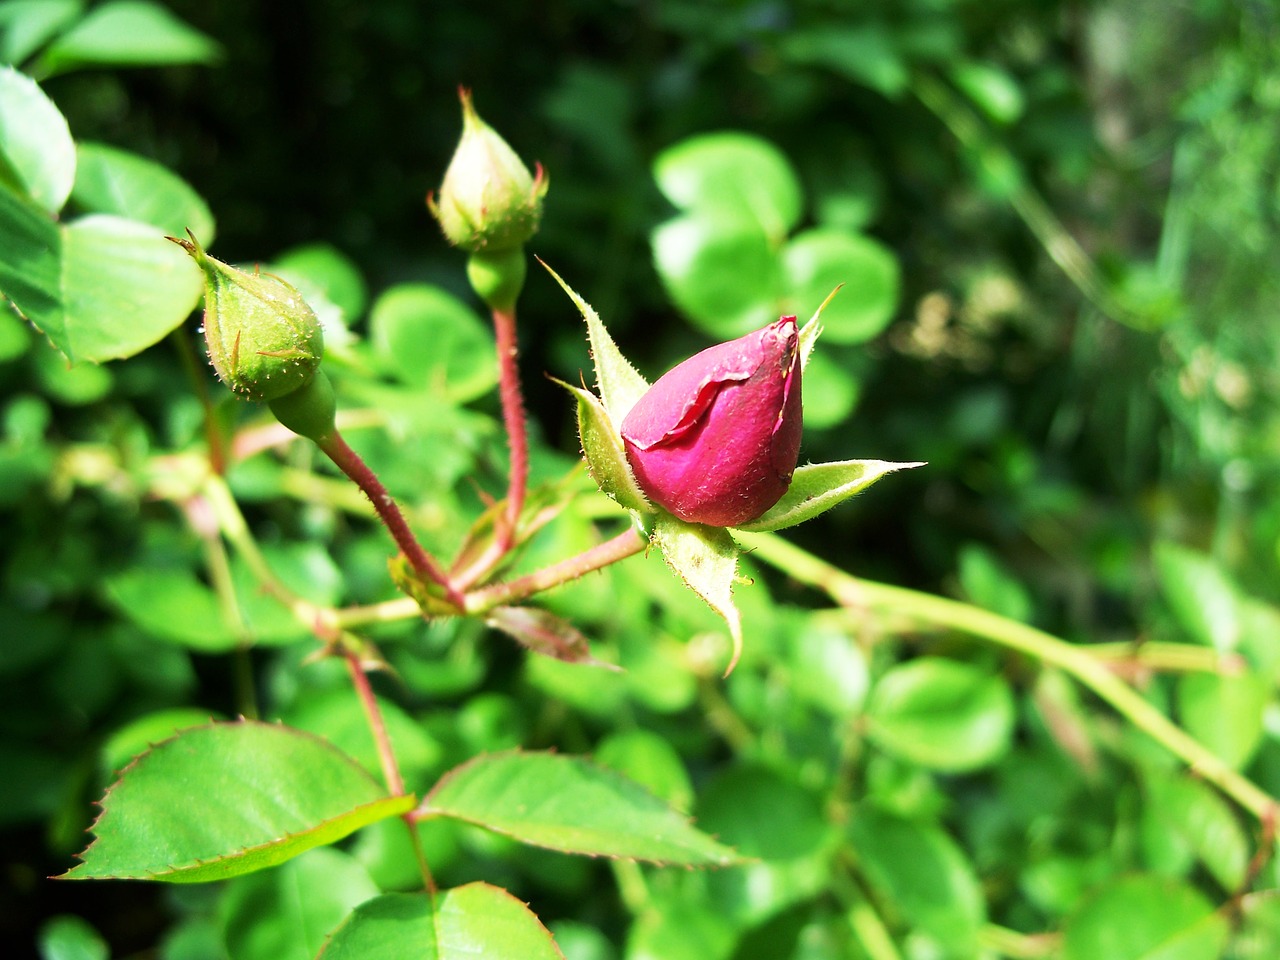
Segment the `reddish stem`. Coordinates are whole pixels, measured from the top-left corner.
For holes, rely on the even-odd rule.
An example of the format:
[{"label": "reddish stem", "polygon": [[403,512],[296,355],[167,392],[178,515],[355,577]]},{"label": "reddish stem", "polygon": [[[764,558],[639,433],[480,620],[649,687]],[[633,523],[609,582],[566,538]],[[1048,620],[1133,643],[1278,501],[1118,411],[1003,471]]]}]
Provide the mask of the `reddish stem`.
[{"label": "reddish stem", "polygon": [[496,544],[501,554],[507,552],[513,544],[526,493],[529,467],[527,432],[522,394],[519,376],[515,308],[508,310],[493,309],[492,314],[494,323],[499,375],[500,396],[504,423],[510,450],[510,467],[505,524],[499,523],[495,533]]},{"label": "reddish stem", "polygon": [[[358,656],[353,650],[343,648],[343,656],[374,739],[388,789],[392,796],[402,796],[406,794],[403,780],[385,722],[365,669]],[[436,892],[435,882],[425,858],[417,831],[415,818],[410,812],[401,817],[409,831],[411,840],[423,879],[426,890],[432,894]]]},{"label": "reddish stem", "polygon": [[648,546],[647,541],[632,527],[622,533],[581,553],[548,567],[511,581],[500,583],[467,594],[467,613],[480,613],[499,605],[515,602],[567,582],[641,552]]},{"label": "reddish stem", "polygon": [[397,504],[371,469],[347,444],[336,428],[333,433],[317,442],[320,448],[368,497],[383,523],[416,573],[435,582],[444,589],[447,600],[461,608],[464,600],[441,567],[416,540]]}]

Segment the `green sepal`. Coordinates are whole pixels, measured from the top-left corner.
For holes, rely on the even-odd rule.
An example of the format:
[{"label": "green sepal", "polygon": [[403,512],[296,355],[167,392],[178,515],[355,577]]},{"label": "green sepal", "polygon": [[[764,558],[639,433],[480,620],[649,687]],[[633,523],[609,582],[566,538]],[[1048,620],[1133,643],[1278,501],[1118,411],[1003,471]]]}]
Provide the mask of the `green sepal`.
[{"label": "green sepal", "polygon": [[735,581],[738,547],[725,529],[685,522],[664,511],[658,513],[655,520],[652,541],[660,549],[667,564],[685,584],[725,620],[730,632],[732,643],[732,657],[725,671],[726,676],[733,671],[740,656],[743,642],[739,613],[732,599],[732,586]]},{"label": "green sepal", "polygon": [[620,352],[597,313],[544,262],[539,260],[578,308],[587,324],[590,347],[595,367],[600,398],[613,423],[620,425],[633,406],[649,390],[649,384]]},{"label": "green sepal", "polygon": [[735,528],[750,532],[767,532],[781,530],[812,519],[865,489],[885,475],[894,471],[922,466],[922,462],[901,463],[876,460],[849,460],[802,466],[796,470],[791,485],[779,501],[759,518]]},{"label": "green sepal", "polygon": [[591,476],[603,492],[626,509],[644,513],[654,510],[636,481],[627,460],[621,436],[600,399],[588,391],[554,378],[550,378],[576,397],[579,431],[582,448]]},{"label": "green sepal", "polygon": [[418,577],[403,554],[397,554],[388,559],[389,573],[394,585],[417,603],[425,617],[444,617],[461,615],[463,611],[446,598],[441,587],[433,581],[426,581]]},{"label": "green sepal", "polygon": [[840,284],[834,289],[819,306],[813,315],[800,330],[798,336],[798,343],[802,370],[806,367],[817,341],[824,329],[820,319],[821,315],[826,307],[842,288],[844,284]]}]

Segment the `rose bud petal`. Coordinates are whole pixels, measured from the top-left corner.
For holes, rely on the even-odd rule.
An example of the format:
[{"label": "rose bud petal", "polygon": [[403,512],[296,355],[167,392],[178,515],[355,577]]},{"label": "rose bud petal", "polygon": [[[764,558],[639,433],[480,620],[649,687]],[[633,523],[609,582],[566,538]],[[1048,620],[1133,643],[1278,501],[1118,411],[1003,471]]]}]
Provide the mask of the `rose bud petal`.
[{"label": "rose bud petal", "polygon": [[798,458],[802,426],[801,373],[796,317],[788,316],[741,338],[712,347],[674,367],[648,390],[625,417],[620,430],[629,462],[640,488],[653,501],[684,521],[722,527],[751,522],[775,504],[788,489]]}]

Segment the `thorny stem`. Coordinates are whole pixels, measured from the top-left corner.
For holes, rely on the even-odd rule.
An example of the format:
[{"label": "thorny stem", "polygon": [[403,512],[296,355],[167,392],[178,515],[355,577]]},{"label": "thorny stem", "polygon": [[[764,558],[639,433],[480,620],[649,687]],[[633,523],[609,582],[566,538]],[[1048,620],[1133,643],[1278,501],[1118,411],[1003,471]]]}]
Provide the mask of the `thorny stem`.
[{"label": "thorny stem", "polygon": [[572,580],[641,552],[647,547],[647,543],[634,528],[630,527],[620,534],[577,555],[514,580],[497,584],[469,593],[465,599],[465,611],[472,614],[481,613],[500,605],[515,602]]},{"label": "thorny stem", "polygon": [[[343,649],[343,656],[375,742],[387,787],[392,796],[403,796],[407,793],[385,722],[365,669],[357,653],[349,649]],[[426,889],[432,894],[437,890],[424,854],[414,819],[407,813],[402,818],[408,830]]]},{"label": "thorny stem", "polygon": [[822,590],[840,605],[856,610],[883,609],[981,638],[1027,655],[1063,670],[1184,762],[1200,777],[1207,780],[1265,823],[1276,817],[1280,804],[1257,785],[1228,766],[1222,759],[1171,721],[1114,673],[1110,666],[1087,651],[1037,629],[967,604],[910,589],[858,579],[775,535],[738,532],[737,538],[744,547],[753,550],[753,556],[775,567],[796,580]]},{"label": "thorny stem", "polygon": [[366,494],[384,524],[417,575],[430,579],[443,588],[447,599],[460,609],[464,603],[462,597],[439,565],[416,540],[397,504],[371,469],[346,443],[337,429],[317,443],[321,450]]},{"label": "thorny stem", "polygon": [[494,325],[499,374],[499,387],[503,419],[510,449],[510,468],[505,522],[495,530],[495,546],[499,557],[510,549],[514,541],[526,494],[529,468],[527,429],[518,368],[518,353],[515,306],[508,310],[494,309],[492,313]]}]

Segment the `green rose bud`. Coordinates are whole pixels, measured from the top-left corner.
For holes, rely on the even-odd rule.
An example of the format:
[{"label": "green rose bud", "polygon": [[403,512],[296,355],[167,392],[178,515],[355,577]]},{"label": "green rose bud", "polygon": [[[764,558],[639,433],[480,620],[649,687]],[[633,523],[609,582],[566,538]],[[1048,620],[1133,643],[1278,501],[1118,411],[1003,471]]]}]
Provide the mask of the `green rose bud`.
[{"label": "green rose bud", "polygon": [[203,330],[210,359],[221,380],[236,394],[253,401],[269,401],[281,398],[308,384],[315,375],[323,355],[322,328],[315,314],[293,286],[272,274],[244,272],[207,255],[189,232],[190,239],[167,238],[183,247],[197,263],[205,275],[205,308]]},{"label": "green rose bud", "polygon": [[534,176],[504,139],[478,116],[472,105],[470,91],[460,89],[464,126],[463,134],[443,180],[438,200],[429,193],[427,203],[449,242],[469,252],[493,252],[519,247],[531,238],[537,230],[548,182],[539,164]]}]

